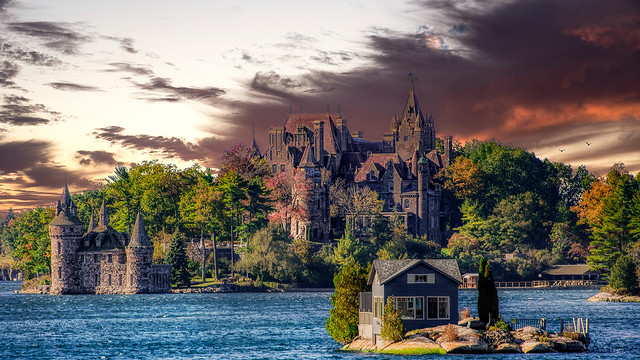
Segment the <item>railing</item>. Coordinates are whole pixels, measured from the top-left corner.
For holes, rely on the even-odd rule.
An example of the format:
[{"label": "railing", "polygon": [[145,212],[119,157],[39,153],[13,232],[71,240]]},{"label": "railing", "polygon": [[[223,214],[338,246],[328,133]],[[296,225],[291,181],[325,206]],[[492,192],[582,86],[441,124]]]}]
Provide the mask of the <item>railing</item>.
[{"label": "railing", "polygon": [[372,324],[372,321],[373,317],[371,312],[359,312],[359,324],[362,325],[368,325]]},{"label": "railing", "polygon": [[535,327],[540,329],[546,331],[547,326],[547,322],[545,318],[542,318],[538,319],[511,319],[511,329],[514,330],[522,328],[529,326]]},{"label": "railing", "polygon": [[[572,287],[595,286],[606,285],[607,282],[595,280],[561,280],[551,281],[544,280],[540,281],[530,281],[508,282],[495,282],[496,288],[499,289],[519,289],[534,288],[557,287]],[[458,288],[465,289],[475,289],[477,284],[463,284]]]}]

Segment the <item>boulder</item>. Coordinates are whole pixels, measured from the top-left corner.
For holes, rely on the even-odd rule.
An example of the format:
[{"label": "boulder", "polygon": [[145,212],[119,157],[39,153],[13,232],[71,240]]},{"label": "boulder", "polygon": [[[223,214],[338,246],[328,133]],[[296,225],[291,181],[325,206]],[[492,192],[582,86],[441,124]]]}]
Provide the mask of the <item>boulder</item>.
[{"label": "boulder", "polygon": [[413,335],[408,338],[404,340],[392,343],[381,349],[384,352],[401,352],[408,349],[419,349],[426,350],[427,353],[432,352],[441,352],[442,348],[432,340],[426,337],[419,335]]},{"label": "boulder", "polygon": [[369,351],[372,351],[377,349],[376,344],[366,339],[362,339],[358,337],[351,342],[343,347],[343,350]]},{"label": "boulder", "polygon": [[552,348],[550,343],[546,342],[542,342],[535,340],[526,340],[521,346],[523,352],[526,353],[538,353],[555,352]]},{"label": "boulder", "polygon": [[500,343],[493,351],[493,352],[498,353],[521,353],[522,351],[521,346],[516,343]]},{"label": "boulder", "polygon": [[469,336],[452,341],[446,341],[441,343],[440,346],[448,353],[485,353],[489,351],[489,345],[480,337],[473,336]]},{"label": "boulder", "polygon": [[587,350],[584,344],[580,341],[572,339],[567,337],[561,336],[551,337],[550,340],[552,346],[555,351],[566,352],[583,352]]},{"label": "boulder", "polygon": [[540,335],[546,335],[546,332],[536,327],[528,326],[513,331],[513,338],[525,341],[534,339],[538,339]]}]

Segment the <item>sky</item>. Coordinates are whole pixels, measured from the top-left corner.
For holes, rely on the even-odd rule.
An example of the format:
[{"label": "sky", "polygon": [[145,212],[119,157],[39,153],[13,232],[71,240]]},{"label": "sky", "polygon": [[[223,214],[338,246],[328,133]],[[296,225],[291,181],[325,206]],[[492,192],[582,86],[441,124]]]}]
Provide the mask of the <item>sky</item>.
[{"label": "sky", "polygon": [[415,87],[423,109],[433,115],[438,136],[452,135],[456,140],[491,139],[534,152],[539,158],[581,166],[601,176],[618,161],[636,175],[640,169],[640,2],[619,0],[409,1],[361,0],[343,1],[144,1],[0,0],[0,213],[53,204],[66,180],[72,193],[96,187],[118,166],[156,160],[183,168],[197,163],[205,167],[219,167],[222,153],[238,141],[250,143],[253,129],[259,146],[266,149],[268,126],[281,126],[290,112],[320,113],[340,111],[351,130],[363,130],[365,138],[376,141],[389,130],[392,117],[401,111],[409,91],[408,73],[415,74]]}]

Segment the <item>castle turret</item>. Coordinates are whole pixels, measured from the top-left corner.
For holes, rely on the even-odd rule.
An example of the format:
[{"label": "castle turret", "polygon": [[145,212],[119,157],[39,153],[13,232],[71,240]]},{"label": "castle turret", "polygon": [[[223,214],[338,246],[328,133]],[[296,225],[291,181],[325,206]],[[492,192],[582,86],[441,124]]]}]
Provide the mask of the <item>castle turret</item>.
[{"label": "castle turret", "polygon": [[419,236],[426,235],[428,231],[429,221],[428,223],[429,213],[428,200],[429,181],[431,177],[429,171],[429,166],[428,161],[423,155],[418,161],[418,205],[417,203],[418,211],[418,228],[417,235]]},{"label": "castle turret", "polygon": [[320,120],[314,120],[314,135],[315,139],[314,143],[315,147],[315,153],[316,159],[319,164],[323,164],[324,163],[323,159],[324,155],[324,121]]},{"label": "castle turret", "polygon": [[79,248],[83,231],[83,226],[77,216],[77,210],[75,205],[71,198],[68,187],[65,180],[65,185],[60,198],[57,202],[56,216],[49,225],[49,232],[51,240],[51,294],[57,294],[74,293],[79,291],[79,280],[76,259],[76,254]]},{"label": "castle turret", "polygon": [[136,222],[128,245],[126,249],[127,261],[127,267],[126,271],[127,275],[127,293],[142,293],[149,292],[149,276],[154,248],[148,236],[147,236],[142,215],[138,212]]}]

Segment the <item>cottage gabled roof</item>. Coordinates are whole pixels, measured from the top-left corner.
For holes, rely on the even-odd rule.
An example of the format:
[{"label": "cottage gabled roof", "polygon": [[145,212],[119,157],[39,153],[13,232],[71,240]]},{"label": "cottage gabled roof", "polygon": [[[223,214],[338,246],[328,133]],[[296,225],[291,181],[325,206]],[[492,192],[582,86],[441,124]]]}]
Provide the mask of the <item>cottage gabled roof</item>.
[{"label": "cottage gabled roof", "polygon": [[380,284],[383,284],[391,280],[419,264],[424,264],[439,272],[443,275],[459,283],[462,283],[462,279],[456,259],[404,259],[402,260],[374,260],[370,275],[369,273],[368,285],[372,285],[375,274],[377,274]]},{"label": "cottage gabled roof", "polygon": [[577,264],[573,265],[557,265],[550,269],[543,271],[543,274],[559,276],[586,275],[590,273],[594,273],[588,264]]}]

